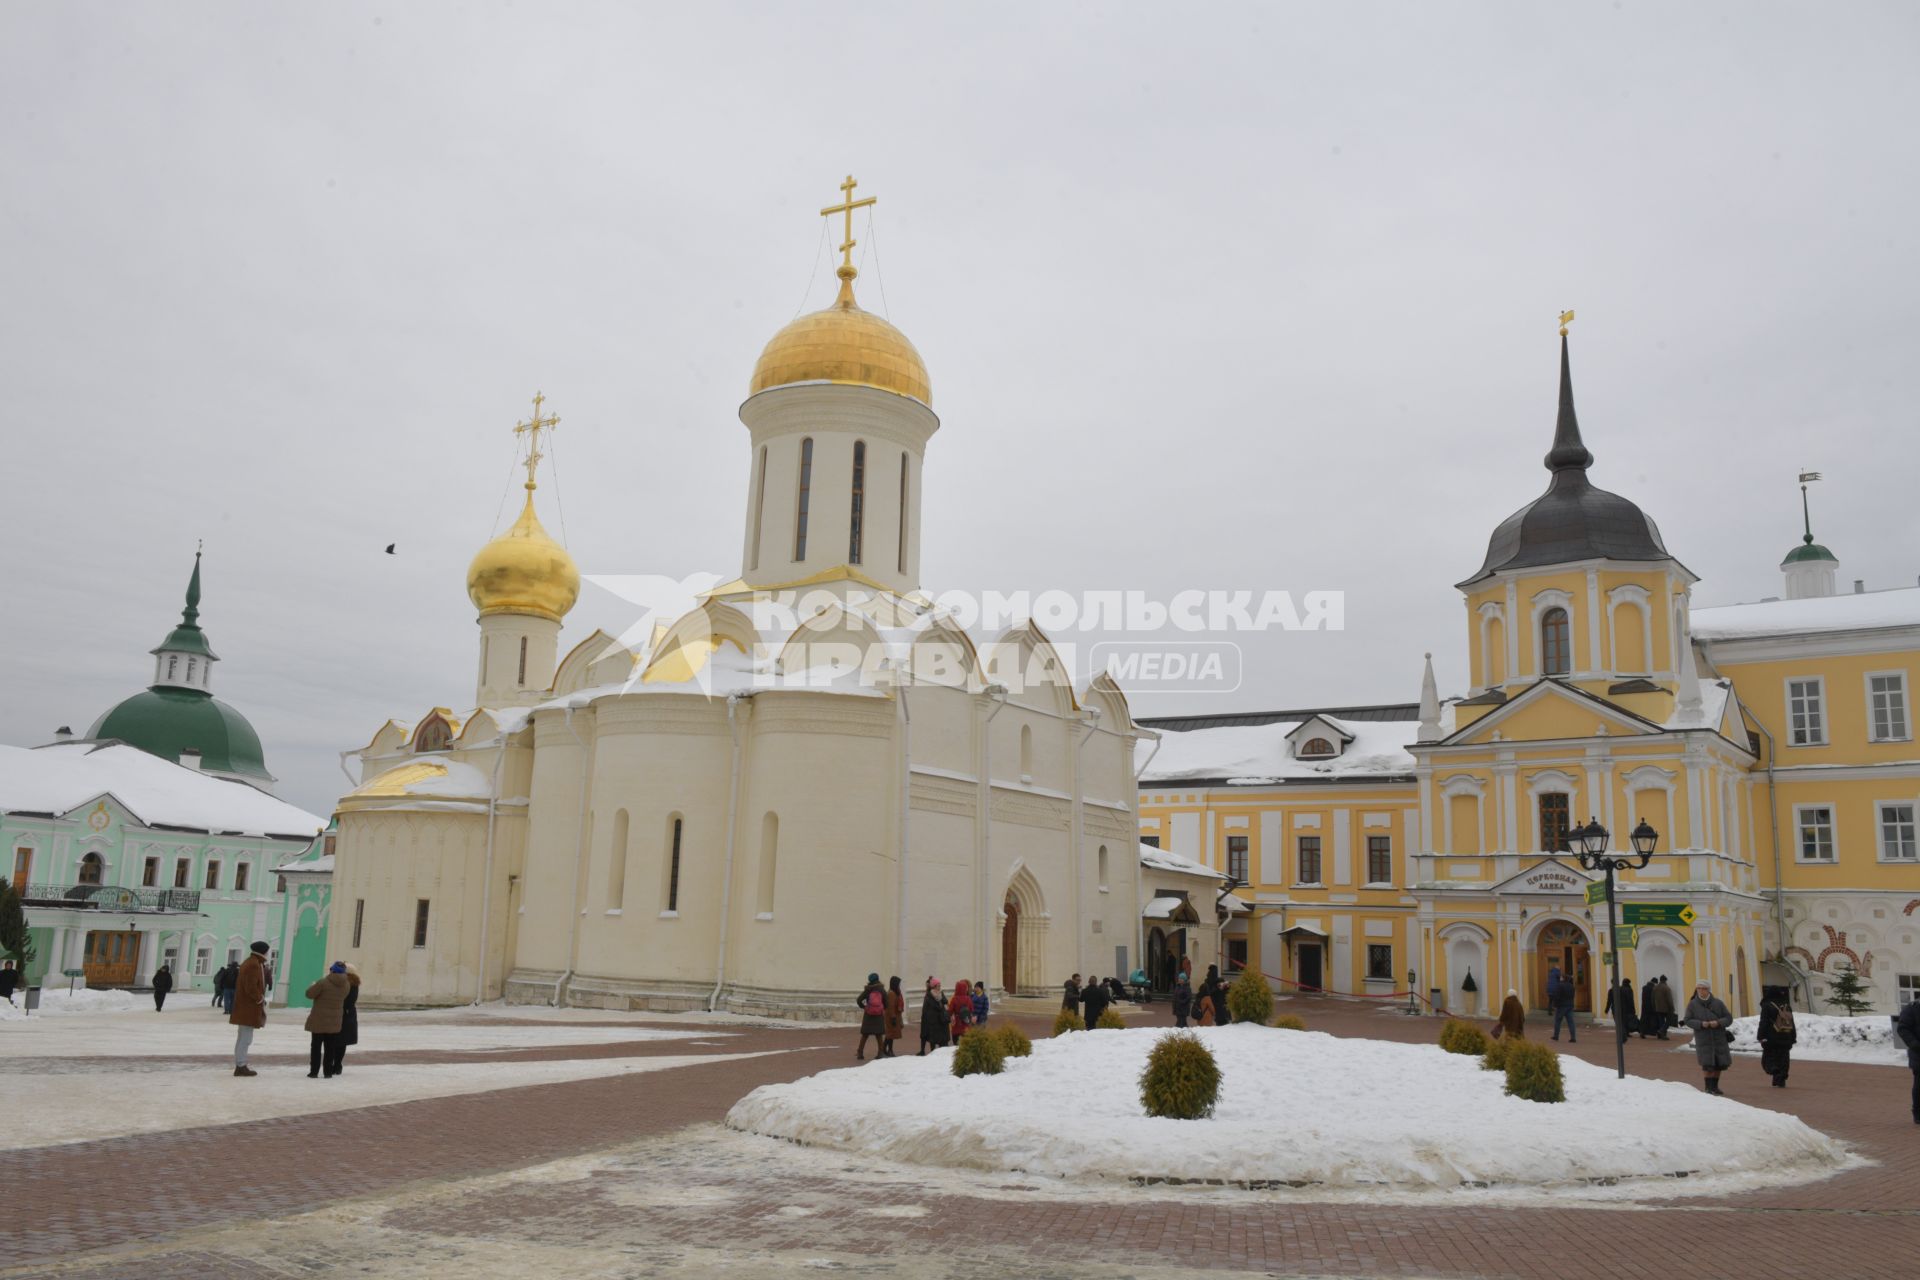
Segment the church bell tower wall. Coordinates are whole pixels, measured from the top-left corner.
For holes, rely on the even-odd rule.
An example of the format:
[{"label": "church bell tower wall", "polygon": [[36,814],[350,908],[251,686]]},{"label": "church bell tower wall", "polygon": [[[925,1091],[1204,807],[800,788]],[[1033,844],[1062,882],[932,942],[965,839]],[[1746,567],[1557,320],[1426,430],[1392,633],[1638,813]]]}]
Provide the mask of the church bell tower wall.
[{"label": "church bell tower wall", "polygon": [[480,637],[476,703],[484,707],[527,706],[542,699],[552,684],[557,661],[559,623],[527,614],[501,613],[479,617]]},{"label": "church bell tower wall", "polygon": [[740,417],[751,433],[752,447],[743,544],[742,579],[755,587],[788,584],[845,566],[896,592],[907,593],[919,587],[921,478],[926,443],[940,424],[930,408],[913,398],[869,387],[811,383],[776,387],[753,396],[741,406]]}]

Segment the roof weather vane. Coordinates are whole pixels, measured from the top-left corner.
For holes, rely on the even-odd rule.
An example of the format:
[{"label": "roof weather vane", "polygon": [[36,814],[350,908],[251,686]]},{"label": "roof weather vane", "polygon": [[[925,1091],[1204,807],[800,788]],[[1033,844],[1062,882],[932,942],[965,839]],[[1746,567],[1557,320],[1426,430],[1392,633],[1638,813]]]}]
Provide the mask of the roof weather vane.
[{"label": "roof weather vane", "polygon": [[1568,334],[1568,325],[1575,319],[1575,312],[1570,309],[1559,314],[1559,333],[1564,339]]},{"label": "roof weather vane", "polygon": [[1798,476],[1798,482],[1802,492],[1804,533],[1803,542],[1810,545],[1814,542],[1810,527],[1810,510],[1808,502],[1808,485],[1823,478],[1822,473],[1817,471],[1801,471]]},{"label": "roof weather vane", "polygon": [[537,391],[532,403],[534,411],[530,421],[517,423],[514,429],[516,435],[529,434],[529,447],[526,461],[527,477],[525,488],[530,492],[536,488],[535,470],[540,459],[544,456],[539,449],[540,431],[555,429],[561,420],[556,416],[542,416],[541,409],[544,402],[544,394]]},{"label": "roof weather vane", "polygon": [[838,213],[844,215],[843,243],[838,247],[843,255],[843,261],[836,273],[843,282],[842,298],[851,301],[850,282],[857,274],[857,269],[852,266],[851,251],[857,243],[852,234],[852,216],[855,209],[872,206],[877,203],[877,198],[871,196],[857,200],[853,199],[853,191],[858,184],[851,174],[839,185],[843,193],[842,203],[824,208],[820,212],[823,217]]}]

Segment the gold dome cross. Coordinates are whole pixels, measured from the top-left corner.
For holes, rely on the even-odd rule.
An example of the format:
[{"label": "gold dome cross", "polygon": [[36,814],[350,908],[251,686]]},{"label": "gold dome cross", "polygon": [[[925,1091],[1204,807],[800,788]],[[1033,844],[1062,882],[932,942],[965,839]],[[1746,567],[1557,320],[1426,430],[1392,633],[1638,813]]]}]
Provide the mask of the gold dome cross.
[{"label": "gold dome cross", "polygon": [[553,430],[561,420],[556,416],[542,416],[541,409],[544,402],[544,394],[537,391],[532,403],[534,411],[530,421],[517,423],[514,429],[516,435],[529,434],[529,450],[525,464],[527,471],[526,489],[530,492],[536,488],[535,470],[540,459],[544,456],[539,449],[539,433],[543,430]]},{"label": "gold dome cross", "polygon": [[[830,216],[837,213],[844,214],[843,242],[839,248],[843,255],[843,262],[836,273],[843,282],[850,282],[858,274],[851,261],[851,250],[857,244],[852,235],[852,214],[855,209],[875,205],[878,199],[874,197],[868,197],[858,200],[853,199],[853,190],[858,184],[850,174],[840,186],[843,193],[843,203],[820,210],[822,216]],[[842,299],[851,301],[850,285],[842,283]]]}]

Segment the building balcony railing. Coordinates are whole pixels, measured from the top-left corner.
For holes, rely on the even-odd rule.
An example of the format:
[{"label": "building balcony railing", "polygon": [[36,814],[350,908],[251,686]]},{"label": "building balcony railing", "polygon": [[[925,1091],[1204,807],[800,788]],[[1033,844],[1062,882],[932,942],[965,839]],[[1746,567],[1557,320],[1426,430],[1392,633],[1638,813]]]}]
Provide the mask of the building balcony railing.
[{"label": "building balcony railing", "polygon": [[200,891],[174,888],[132,888],[110,885],[33,885],[29,884],[22,895],[23,902],[29,906],[126,912],[171,912],[199,913]]}]

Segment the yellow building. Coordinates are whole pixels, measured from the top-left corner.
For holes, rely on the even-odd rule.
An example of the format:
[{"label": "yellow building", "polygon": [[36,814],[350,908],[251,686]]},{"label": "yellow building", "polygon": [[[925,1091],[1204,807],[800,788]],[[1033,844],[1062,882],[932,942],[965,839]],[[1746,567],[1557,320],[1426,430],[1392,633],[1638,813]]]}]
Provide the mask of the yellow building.
[{"label": "yellow building", "polygon": [[[1629,500],[1594,487],[1577,420],[1563,331],[1559,407],[1546,491],[1495,528],[1480,569],[1457,585],[1466,605],[1471,695],[1441,702],[1429,662],[1419,703],[1141,720],[1164,733],[1164,745],[1142,777],[1142,838],[1228,873],[1249,911],[1223,914],[1227,963],[1252,964],[1281,986],[1384,997],[1412,988],[1453,1010],[1487,1015],[1512,988],[1529,1008],[1542,1007],[1550,967],[1574,977],[1582,1012],[1605,1008],[1605,905],[1586,901],[1590,876],[1566,850],[1569,830],[1597,817],[1619,850],[1642,819],[1661,835],[1653,861],[1619,878],[1621,904],[1671,904],[1686,921],[1641,929],[1620,970],[1636,989],[1663,975],[1681,1004],[1695,979],[1706,978],[1740,1014],[1756,1011],[1760,981],[1804,980],[1817,1004],[1840,964],[1856,966],[1881,1010],[1892,1011],[1920,990],[1920,864],[1914,831],[1920,779],[1909,694],[1920,660],[1920,588],[1833,596],[1836,560],[1808,534],[1782,565],[1788,599],[1693,611],[1694,574],[1667,550],[1656,524]],[[1150,959],[1167,940],[1148,935]]]}]

